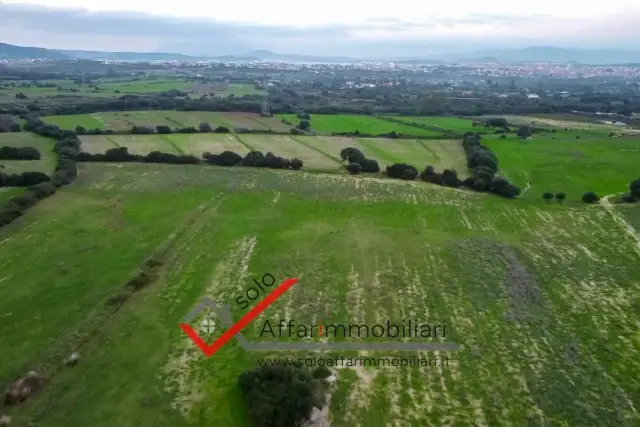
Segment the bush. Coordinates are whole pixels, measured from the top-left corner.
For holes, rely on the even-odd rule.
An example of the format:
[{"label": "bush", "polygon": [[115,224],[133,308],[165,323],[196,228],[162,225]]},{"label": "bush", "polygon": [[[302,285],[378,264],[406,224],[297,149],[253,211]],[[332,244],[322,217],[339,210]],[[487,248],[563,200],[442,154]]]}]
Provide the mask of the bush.
[{"label": "bush", "polygon": [[359,163],[361,167],[361,171],[364,173],[376,173],[380,172],[380,168],[378,163],[376,160],[370,159],[365,159],[360,159]]},{"label": "bush", "polygon": [[305,135],[305,132],[297,128],[293,127],[290,129],[290,133],[293,135]]},{"label": "bush", "polygon": [[314,407],[321,409],[324,405],[324,392],[321,381],[314,378],[308,370],[300,366],[272,366],[266,365],[251,371],[242,373],[238,379],[238,384],[248,415],[249,424],[253,427],[295,427],[303,425],[309,418]]},{"label": "bush", "polygon": [[414,168],[408,168],[404,170],[402,174],[401,179],[406,180],[414,180],[416,179],[418,175],[418,171]]},{"label": "bush", "polygon": [[133,134],[153,134],[156,132],[152,128],[144,126],[133,126],[131,130],[132,135]]},{"label": "bush", "polygon": [[358,163],[350,163],[346,166],[346,170],[351,174],[356,175],[362,172],[362,166]]},{"label": "bush", "polygon": [[625,193],[621,198],[622,201],[626,203],[634,203],[639,200],[638,199],[638,198],[629,193]]},{"label": "bush", "polygon": [[557,194],[556,192],[555,198],[558,203],[562,203],[566,198],[566,194],[563,192],[558,192]]},{"label": "bush", "polygon": [[303,161],[299,159],[295,158],[291,160],[291,168],[294,170],[300,170],[303,166]]},{"label": "bush", "polygon": [[171,128],[168,126],[164,125],[160,125],[155,127],[158,134],[171,134],[172,132]]},{"label": "bush", "polygon": [[230,129],[226,127],[222,126],[219,126],[213,130],[215,131],[213,132],[218,133],[229,133],[230,131]]},{"label": "bush", "polygon": [[[414,180],[418,175],[418,171],[414,166],[406,164],[394,164],[387,167],[386,170],[387,175],[393,178],[406,179],[410,179],[412,175]],[[405,174],[405,170],[411,171]]]},{"label": "bush", "polygon": [[203,133],[208,133],[213,131],[213,130],[212,126],[209,123],[203,122],[199,124],[199,131]]},{"label": "bush", "polygon": [[354,162],[358,163],[366,158],[363,153],[359,150],[352,147],[348,147],[341,150],[340,155],[342,162],[349,159],[350,163],[354,163]]},{"label": "bush", "polygon": [[461,183],[461,181],[458,177],[456,171],[454,170],[445,169],[442,174],[441,179],[442,185],[450,187],[456,188],[460,187]]},{"label": "bush", "polygon": [[583,202],[592,204],[595,203],[599,202],[600,198],[593,192],[585,192],[583,195],[582,200]]},{"label": "bush", "polygon": [[230,151],[224,151],[219,154],[204,153],[203,156],[207,163],[209,163],[221,166],[232,166],[241,165],[243,160],[242,156],[234,152]]},{"label": "bush", "polygon": [[554,197],[554,195],[552,193],[548,192],[544,192],[542,196],[542,197],[545,201],[550,202]]},{"label": "bush", "polygon": [[40,160],[41,156],[40,152],[36,149],[32,147],[9,147],[5,146],[0,148],[0,160]]}]

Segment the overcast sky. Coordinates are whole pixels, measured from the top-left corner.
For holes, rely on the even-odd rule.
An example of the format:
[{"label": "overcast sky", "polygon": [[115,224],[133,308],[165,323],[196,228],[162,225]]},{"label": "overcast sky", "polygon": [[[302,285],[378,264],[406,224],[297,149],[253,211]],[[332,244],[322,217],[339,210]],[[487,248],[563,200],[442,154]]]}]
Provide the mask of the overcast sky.
[{"label": "overcast sky", "polygon": [[124,51],[163,51],[215,55],[244,53],[257,49],[313,55],[346,55],[358,57],[412,56],[495,47],[522,47],[530,45],[635,48],[640,41],[640,0],[618,0],[614,3],[538,0],[531,2],[496,0],[452,0],[444,1],[396,0],[389,2],[342,0],[325,0],[314,2],[295,0],[245,1],[177,0],[32,0],[28,1],[0,0],[0,42],[65,49]]}]

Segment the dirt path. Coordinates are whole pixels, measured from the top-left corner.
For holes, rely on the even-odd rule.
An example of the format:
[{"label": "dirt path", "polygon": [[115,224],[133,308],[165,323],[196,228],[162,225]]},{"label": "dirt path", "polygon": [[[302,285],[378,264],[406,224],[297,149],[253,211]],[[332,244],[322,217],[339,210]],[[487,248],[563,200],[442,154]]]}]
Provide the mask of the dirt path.
[{"label": "dirt path", "polygon": [[623,228],[628,235],[634,239],[636,243],[635,248],[637,254],[640,258],[640,235],[636,229],[630,224],[616,211],[614,207],[608,199],[621,193],[617,193],[608,195],[602,198],[600,203],[610,214],[614,220],[616,222]]}]

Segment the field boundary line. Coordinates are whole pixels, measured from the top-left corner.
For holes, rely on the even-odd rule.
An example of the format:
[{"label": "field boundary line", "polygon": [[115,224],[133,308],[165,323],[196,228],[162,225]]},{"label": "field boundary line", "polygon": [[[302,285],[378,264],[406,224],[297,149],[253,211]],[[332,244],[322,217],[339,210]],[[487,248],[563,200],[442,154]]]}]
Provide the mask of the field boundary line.
[{"label": "field boundary line", "polygon": [[105,135],[106,139],[112,143],[115,147],[120,148],[120,145],[115,141],[108,135]]},{"label": "field boundary line", "polygon": [[165,116],[165,119],[170,122],[176,125],[181,127],[185,127],[186,126],[182,123],[168,116]]},{"label": "field boundary line", "polygon": [[254,148],[246,142],[237,134],[226,134],[232,136],[246,148],[250,151],[256,151],[256,149]]},{"label": "field boundary line", "polygon": [[172,146],[177,152],[181,154],[185,154],[183,150],[177,145],[172,141],[170,140],[169,136],[164,134],[160,134],[161,138],[166,142]]},{"label": "field boundary line", "polygon": [[440,162],[442,161],[442,159],[438,153],[427,146],[424,142],[420,140],[416,140],[416,142],[428,152],[432,155]]},{"label": "field boundary line", "polygon": [[290,135],[291,140],[300,144],[319,153],[335,162],[340,165],[340,167],[344,166],[342,162],[336,157],[330,155],[326,153],[322,150],[311,145],[306,143],[292,135],[291,137]]}]

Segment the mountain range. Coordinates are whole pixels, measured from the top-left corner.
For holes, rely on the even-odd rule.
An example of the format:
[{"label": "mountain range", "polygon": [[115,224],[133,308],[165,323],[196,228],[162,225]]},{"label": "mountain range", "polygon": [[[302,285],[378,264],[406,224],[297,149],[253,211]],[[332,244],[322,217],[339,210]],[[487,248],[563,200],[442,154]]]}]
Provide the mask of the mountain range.
[{"label": "mountain range", "polygon": [[367,60],[402,62],[455,62],[466,61],[511,63],[534,62],[548,62],[567,63],[572,62],[595,65],[640,63],[640,51],[629,51],[610,49],[589,49],[563,48],[547,46],[534,46],[521,49],[484,49],[464,54],[448,55],[442,54],[419,58],[371,58],[327,57],[291,54],[281,54],[263,50],[258,50],[239,55],[211,56],[193,56],[177,53],[153,52],[115,52],[72,50],[55,50],[36,47],[26,47],[0,43],[0,59],[40,59],[63,60],[83,59],[94,60],[137,60],[141,61],[164,60],[188,61],[203,60],[238,61],[261,61],[316,62],[332,63],[359,62]]}]

